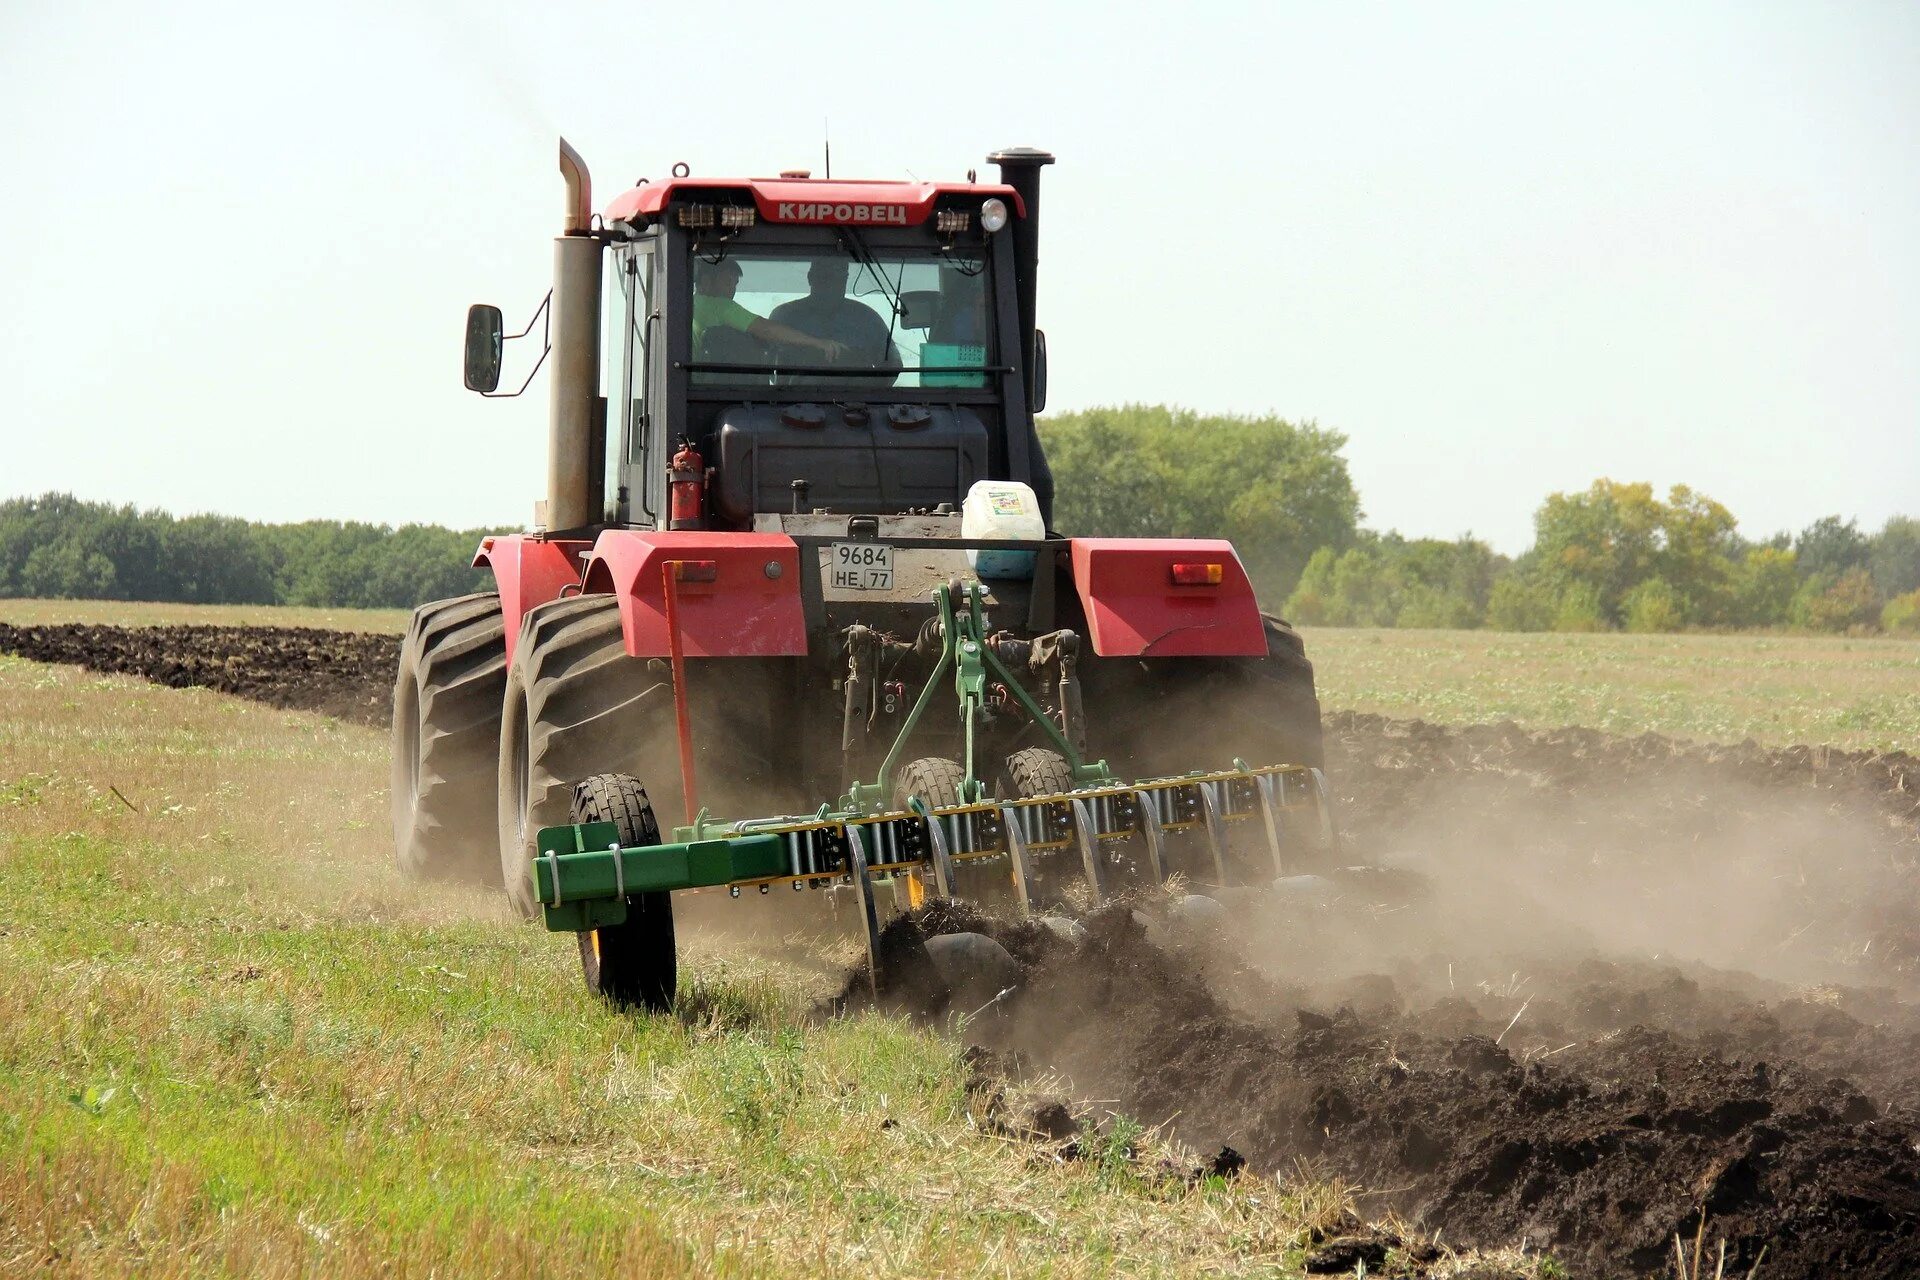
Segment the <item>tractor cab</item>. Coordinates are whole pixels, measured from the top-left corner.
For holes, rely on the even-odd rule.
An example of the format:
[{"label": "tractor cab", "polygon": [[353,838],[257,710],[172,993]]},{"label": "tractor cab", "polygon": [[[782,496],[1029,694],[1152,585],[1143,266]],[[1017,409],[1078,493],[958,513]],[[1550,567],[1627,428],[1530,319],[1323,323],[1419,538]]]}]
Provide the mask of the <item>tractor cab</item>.
[{"label": "tractor cab", "polygon": [[779,179],[676,179],[637,186],[614,199],[603,215],[606,254],[602,335],[609,522],[640,527],[686,527],[670,509],[670,461],[686,447],[713,471],[697,520],[708,528],[750,529],[756,515],[820,510],[857,516],[957,507],[975,481],[1007,478],[1049,488],[1032,425],[1034,407],[1019,284],[1021,259],[1014,229],[1027,215],[1027,203],[1012,185],[825,181],[790,174]]}]

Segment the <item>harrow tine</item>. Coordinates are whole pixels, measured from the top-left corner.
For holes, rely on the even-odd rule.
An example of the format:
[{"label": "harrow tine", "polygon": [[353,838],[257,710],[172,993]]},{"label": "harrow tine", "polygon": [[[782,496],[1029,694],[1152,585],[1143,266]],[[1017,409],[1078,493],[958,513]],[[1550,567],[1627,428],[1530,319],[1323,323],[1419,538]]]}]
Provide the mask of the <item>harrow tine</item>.
[{"label": "harrow tine", "polygon": [[1215,875],[1215,884],[1224,888],[1228,883],[1225,834],[1212,788],[1207,783],[1197,783],[1200,798],[1206,834]]},{"label": "harrow tine", "polygon": [[1262,820],[1272,859],[1274,877],[1279,878],[1288,874],[1281,839],[1281,825],[1275,793],[1276,787],[1284,787],[1283,781],[1275,775],[1258,775],[1255,780]]},{"label": "harrow tine", "polygon": [[1164,883],[1167,877],[1164,848],[1164,835],[1153,798],[1146,790],[1134,792],[1139,811],[1140,826],[1145,842],[1150,871],[1156,883]]},{"label": "harrow tine", "polygon": [[1105,878],[1101,868],[1097,836],[1090,811],[1084,799],[1076,797],[1070,799],[1076,833],[1083,859],[1087,881],[1097,903],[1106,897]]},{"label": "harrow tine", "polygon": [[1031,866],[1026,837],[1013,808],[1002,806],[999,811],[1005,835],[1013,879],[1022,916],[1033,915]]},{"label": "harrow tine", "polygon": [[1332,804],[1324,773],[1321,769],[1316,767],[1310,770],[1315,789],[1317,804],[1330,863],[1338,864],[1341,856],[1341,846],[1333,818]]},{"label": "harrow tine", "polygon": [[873,888],[868,876],[869,864],[862,836],[856,824],[845,827],[849,867],[860,908],[868,958],[868,971],[870,994],[877,995],[878,975],[880,960],[880,932]]}]

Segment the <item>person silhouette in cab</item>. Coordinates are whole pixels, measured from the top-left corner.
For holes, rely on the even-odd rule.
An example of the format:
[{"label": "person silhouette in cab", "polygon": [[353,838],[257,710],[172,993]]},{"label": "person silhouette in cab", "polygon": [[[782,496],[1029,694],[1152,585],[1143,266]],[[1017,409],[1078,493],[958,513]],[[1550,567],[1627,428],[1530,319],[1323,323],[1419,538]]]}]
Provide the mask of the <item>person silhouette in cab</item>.
[{"label": "person silhouette in cab", "polygon": [[756,363],[765,358],[764,350],[743,350],[738,340],[725,341],[732,333],[745,334],[759,344],[778,343],[808,348],[830,362],[838,362],[847,354],[842,344],[829,338],[817,337],[774,320],[758,316],[733,299],[742,276],[742,265],[730,258],[714,262],[699,260],[696,265],[692,325],[693,348],[696,360],[712,360],[724,363]]},{"label": "person silhouette in cab", "polygon": [[[775,306],[769,319],[820,338],[837,342],[848,354],[830,362],[842,367],[897,371],[902,364],[887,323],[873,309],[847,295],[850,263],[845,258],[823,258],[815,260],[808,269],[809,295]],[[891,379],[861,379],[863,385],[890,385]]]}]

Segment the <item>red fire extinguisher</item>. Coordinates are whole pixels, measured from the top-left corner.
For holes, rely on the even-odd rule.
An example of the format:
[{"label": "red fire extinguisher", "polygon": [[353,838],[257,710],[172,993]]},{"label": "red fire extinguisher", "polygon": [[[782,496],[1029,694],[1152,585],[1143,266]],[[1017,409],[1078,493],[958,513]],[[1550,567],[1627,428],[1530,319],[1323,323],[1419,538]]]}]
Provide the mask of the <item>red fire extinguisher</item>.
[{"label": "red fire extinguisher", "polygon": [[706,474],[704,459],[687,438],[681,437],[679,450],[671,458],[669,470],[669,528],[675,530],[696,530],[702,528],[705,502]]}]

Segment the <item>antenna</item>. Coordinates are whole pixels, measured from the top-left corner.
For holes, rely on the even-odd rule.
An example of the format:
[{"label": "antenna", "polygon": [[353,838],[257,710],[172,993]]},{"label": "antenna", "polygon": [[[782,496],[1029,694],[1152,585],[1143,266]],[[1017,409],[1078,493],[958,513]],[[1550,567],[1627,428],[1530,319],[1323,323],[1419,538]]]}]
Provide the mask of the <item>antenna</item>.
[{"label": "antenna", "polygon": [[823,116],[824,177],[831,180],[831,153],[830,128],[828,120]]}]

